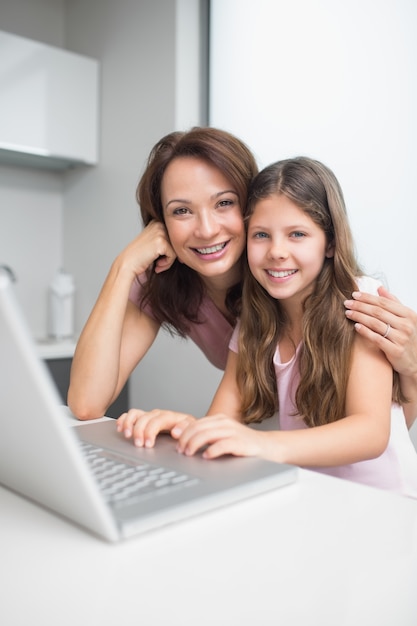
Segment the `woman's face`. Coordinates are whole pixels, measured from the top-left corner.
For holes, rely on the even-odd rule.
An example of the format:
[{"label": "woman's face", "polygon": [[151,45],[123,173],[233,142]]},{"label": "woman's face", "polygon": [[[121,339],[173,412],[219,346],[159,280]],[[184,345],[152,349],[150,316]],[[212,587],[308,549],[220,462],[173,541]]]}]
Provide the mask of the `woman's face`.
[{"label": "woman's face", "polygon": [[221,170],[204,160],[194,157],[178,157],[169,164],[162,179],[161,192],[164,218],[171,244],[180,262],[184,263],[204,277],[209,279],[234,273],[245,246],[246,240],[241,208],[236,188],[223,174]]}]

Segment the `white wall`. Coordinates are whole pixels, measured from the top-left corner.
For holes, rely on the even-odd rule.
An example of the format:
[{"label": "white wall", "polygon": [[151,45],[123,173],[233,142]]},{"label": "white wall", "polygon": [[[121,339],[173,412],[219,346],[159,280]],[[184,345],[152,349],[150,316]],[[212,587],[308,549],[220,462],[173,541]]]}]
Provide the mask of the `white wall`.
[{"label": "white wall", "polygon": [[296,154],[306,154],[326,162],[335,172],[343,186],[360,257],[369,273],[384,271],[390,288],[407,304],[417,310],[417,291],[414,287],[414,269],[417,265],[417,247],[414,242],[416,224],[414,182],[417,169],[417,4],[412,0],[291,0],[256,0],[212,0],[211,44],[210,123],[230,129],[246,140],[255,151],[261,165]]},{"label": "white wall", "polygon": [[369,274],[384,275],[389,288],[406,304],[417,311],[417,291],[414,271],[417,266],[415,181],[417,169],[417,4],[412,0],[292,0],[211,0],[210,123],[230,130],[245,140],[255,152],[261,166],[282,158],[303,154],[320,159],[332,168],[342,184],[360,259]]},{"label": "white wall", "polygon": [[[150,148],[163,134],[201,122],[202,103],[200,58],[200,0],[120,0],[116,3],[92,0],[2,0],[0,6],[0,29],[63,47],[99,60],[101,65],[100,161],[97,167],[79,169],[63,174],[13,167],[0,167],[0,263],[10,264],[18,275],[18,292],[34,334],[41,335],[46,333],[46,287],[61,264],[74,275],[76,283],[76,330],[82,329],[113,258],[140,230],[139,210],[135,200],[135,190]],[[205,413],[220,376],[193,344],[172,339],[162,332],[147,358],[132,375],[131,404],[145,408],[160,406],[185,410],[199,414]]]}]

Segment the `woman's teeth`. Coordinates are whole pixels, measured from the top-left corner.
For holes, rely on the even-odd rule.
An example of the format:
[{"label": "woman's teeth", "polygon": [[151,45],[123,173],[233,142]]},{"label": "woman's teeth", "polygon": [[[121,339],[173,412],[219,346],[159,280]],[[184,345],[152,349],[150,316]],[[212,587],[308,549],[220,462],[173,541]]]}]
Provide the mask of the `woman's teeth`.
[{"label": "woman's teeth", "polygon": [[225,247],[226,243],[222,243],[214,246],[203,248],[196,248],[197,251],[201,254],[211,254],[217,252],[221,250]]}]

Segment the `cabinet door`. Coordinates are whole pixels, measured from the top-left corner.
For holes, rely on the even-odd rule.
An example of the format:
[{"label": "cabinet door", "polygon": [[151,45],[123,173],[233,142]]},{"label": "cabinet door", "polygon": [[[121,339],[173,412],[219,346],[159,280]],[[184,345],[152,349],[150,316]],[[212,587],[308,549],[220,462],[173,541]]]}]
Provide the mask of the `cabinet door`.
[{"label": "cabinet door", "polygon": [[68,163],[97,164],[98,146],[98,61],[58,48],[0,31],[0,146],[2,161],[7,160],[7,151],[12,158],[17,153],[33,155]]},{"label": "cabinet door", "polygon": [[[63,358],[61,359],[48,359],[45,361],[59,392],[64,405],[67,403],[67,396],[72,358]],[[129,382],[127,382],[116,401],[110,406],[106,414],[109,417],[116,418],[129,409]]]}]

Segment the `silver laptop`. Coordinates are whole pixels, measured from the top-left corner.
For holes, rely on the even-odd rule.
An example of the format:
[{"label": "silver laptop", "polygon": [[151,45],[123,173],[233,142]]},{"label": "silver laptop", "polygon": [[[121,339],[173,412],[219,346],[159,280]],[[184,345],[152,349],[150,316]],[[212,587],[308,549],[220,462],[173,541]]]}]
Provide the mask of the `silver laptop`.
[{"label": "silver laptop", "polygon": [[0,270],[0,483],[109,541],[118,541],[261,493],[288,485],[296,479],[297,468],[256,459],[225,457],[211,462],[198,455],[190,458],[177,453],[174,442],[168,434],[159,436],[154,449],[138,449],[117,432],[114,419],[72,426],[68,425],[68,408],[60,406],[61,400],[44,363],[37,356],[34,344],[16,298],[13,285],[7,272]]}]

